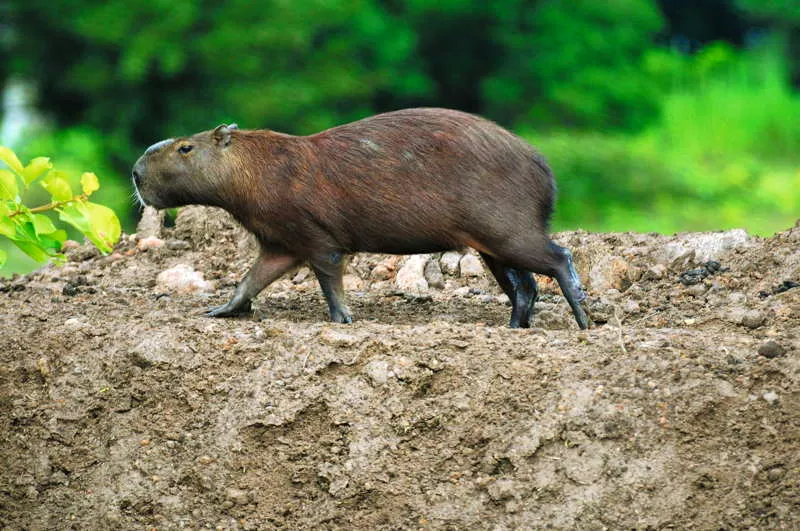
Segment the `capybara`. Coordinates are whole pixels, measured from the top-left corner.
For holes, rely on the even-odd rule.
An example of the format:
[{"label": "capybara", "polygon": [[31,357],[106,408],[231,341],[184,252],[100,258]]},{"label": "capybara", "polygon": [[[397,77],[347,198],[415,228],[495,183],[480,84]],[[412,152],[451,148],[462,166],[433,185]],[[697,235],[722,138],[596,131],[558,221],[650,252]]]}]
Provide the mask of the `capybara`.
[{"label": "capybara", "polygon": [[427,253],[471,247],[478,251],[512,303],[511,327],[530,327],[537,287],[531,272],[556,278],[581,329],[590,323],[580,304],[585,297],[569,251],[550,240],[547,232],[556,193],[553,175],[542,156],[522,139],[490,121],[470,114],[446,109],[416,108],[381,114],[308,136],[294,136],[267,130],[241,130],[233,123],[191,136],[161,141],[149,147],[133,168],[133,181],[142,203],[161,209],[191,204],[218,206],[230,212],[260,243],[260,255],[227,304],[208,310],[208,316],[230,316],[250,311],[251,300],[269,284],[303,262],[308,262],[317,276],[334,322],[348,323],[353,320],[343,292],[344,254],[359,252],[404,254]]}]

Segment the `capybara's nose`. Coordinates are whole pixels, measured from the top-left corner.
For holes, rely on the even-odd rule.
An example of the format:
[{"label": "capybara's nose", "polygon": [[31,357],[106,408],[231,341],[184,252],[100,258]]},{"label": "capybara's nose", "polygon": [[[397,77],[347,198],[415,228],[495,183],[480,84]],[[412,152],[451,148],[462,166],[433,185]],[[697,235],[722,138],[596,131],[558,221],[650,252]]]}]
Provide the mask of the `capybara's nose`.
[{"label": "capybara's nose", "polygon": [[137,185],[135,186],[140,186],[141,182],[141,176],[139,172],[135,168],[132,172],[132,176],[135,184]]}]

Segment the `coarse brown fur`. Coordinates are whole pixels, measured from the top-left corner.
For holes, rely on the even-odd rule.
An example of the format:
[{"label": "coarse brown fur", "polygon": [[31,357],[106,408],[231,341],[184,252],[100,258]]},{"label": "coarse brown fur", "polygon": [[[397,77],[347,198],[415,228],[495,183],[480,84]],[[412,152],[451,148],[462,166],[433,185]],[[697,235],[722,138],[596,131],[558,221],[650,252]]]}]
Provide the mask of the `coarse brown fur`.
[{"label": "coarse brown fur", "polygon": [[341,256],[352,252],[427,253],[466,247],[478,249],[513,303],[512,326],[528,326],[536,290],[529,271],[557,277],[582,327],[588,322],[577,304],[583,294],[566,250],[550,242],[547,232],[555,195],[554,177],[543,158],[526,142],[492,122],[473,115],[445,109],[409,109],[376,116],[303,137],[263,130],[243,131],[232,125],[151,146],[134,166],[134,178],[141,200],[158,208],[200,204],[223,207],[259,239],[263,254],[228,305],[211,311],[215,315],[228,315],[249,309],[249,300],[284,270],[306,260],[314,267],[329,303],[334,320],[350,322],[341,287]]}]

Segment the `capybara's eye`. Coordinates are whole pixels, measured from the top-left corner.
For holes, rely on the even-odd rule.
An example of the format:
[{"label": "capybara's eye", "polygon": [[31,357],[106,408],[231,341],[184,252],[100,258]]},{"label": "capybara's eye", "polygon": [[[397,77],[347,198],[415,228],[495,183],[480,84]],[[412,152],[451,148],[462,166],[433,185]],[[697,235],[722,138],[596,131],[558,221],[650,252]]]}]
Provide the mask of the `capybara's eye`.
[{"label": "capybara's eye", "polygon": [[178,148],[178,152],[182,154],[188,154],[191,150],[192,152],[193,146],[191,145],[184,145]]}]

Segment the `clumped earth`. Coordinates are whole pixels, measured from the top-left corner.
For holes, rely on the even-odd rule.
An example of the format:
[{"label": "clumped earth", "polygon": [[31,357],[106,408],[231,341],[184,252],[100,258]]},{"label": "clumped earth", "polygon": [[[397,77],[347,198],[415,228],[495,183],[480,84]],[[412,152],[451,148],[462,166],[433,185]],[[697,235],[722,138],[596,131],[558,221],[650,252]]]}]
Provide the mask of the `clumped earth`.
[{"label": "clumped earth", "polygon": [[574,250],[577,267],[587,285],[594,328],[579,332],[555,284],[541,278],[534,329],[506,329],[510,308],[493,281],[458,254],[410,259],[371,255],[356,256],[346,280],[356,321],[352,326],[327,323],[327,308],[312,275],[305,268],[274,284],[254,302],[254,314],[236,319],[209,319],[199,314],[207,307],[225,302],[255,252],[252,241],[220,211],[187,207],[171,228],[143,227],[138,235],[125,237],[112,256],[101,257],[84,245],[70,251],[68,263],[0,283],[0,517],[3,529],[511,529],[515,528],[642,529],[800,529],[800,287],[800,225],[766,240],[738,231],[681,235],[560,233],[555,239]]}]

